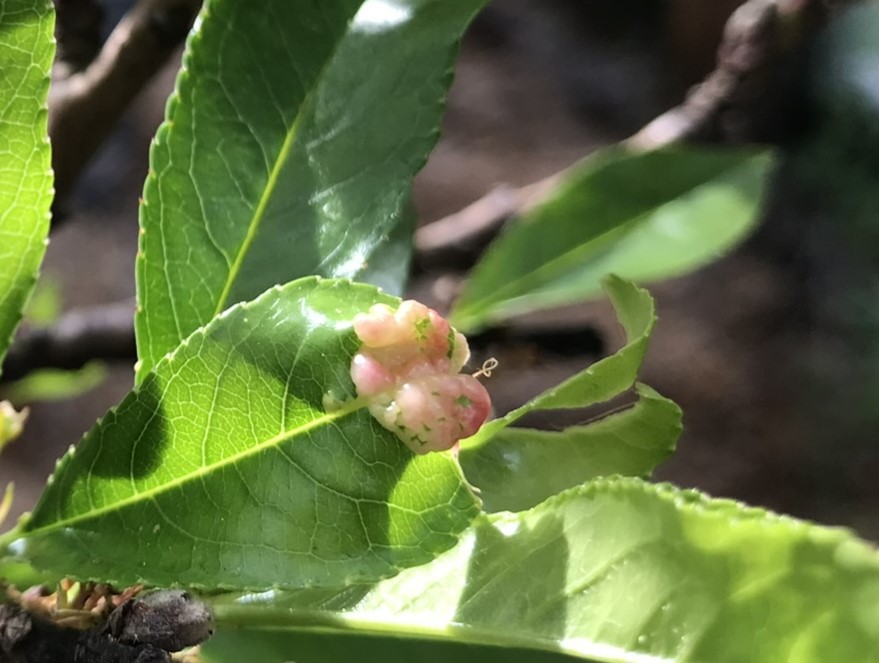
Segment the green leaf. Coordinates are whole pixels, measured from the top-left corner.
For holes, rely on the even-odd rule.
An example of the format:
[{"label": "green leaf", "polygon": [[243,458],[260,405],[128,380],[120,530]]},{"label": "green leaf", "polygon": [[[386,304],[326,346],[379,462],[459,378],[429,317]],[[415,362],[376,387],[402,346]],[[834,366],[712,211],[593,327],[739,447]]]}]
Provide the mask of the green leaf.
[{"label": "green leaf", "polygon": [[460,36],[483,0],[209,0],[189,44],[175,94],[151,152],[151,174],[146,182],[141,217],[142,236],[137,271],[139,307],[136,320],[140,366],[138,380],[179,341],[232,304],[255,297],[270,286],[310,274],[371,280],[394,292],[402,291],[412,240],[409,200],[412,180],[436,142],[442,109]]},{"label": "green leaf", "polygon": [[402,209],[400,220],[385,239],[383,244],[377,246],[372,258],[357,275],[357,281],[375,285],[391,295],[402,296],[409,274],[413,241],[418,219],[412,196]]},{"label": "green leaf", "polygon": [[603,285],[626,332],[627,344],[613,355],[595,363],[588,368],[505,415],[484,425],[477,434],[462,442],[462,449],[482,445],[506,428],[529,413],[543,410],[570,409],[580,408],[606,401],[634,386],[656,319],[654,300],[647,291],[617,277],[610,275],[603,280]]},{"label": "green leaf", "polygon": [[13,382],[0,385],[0,398],[7,399],[17,404],[32,403],[38,401],[52,401],[65,400],[82,395],[98,387],[106,380],[108,373],[106,365],[101,362],[91,362],[77,370],[53,369],[44,369],[36,370]]},{"label": "green leaf", "polygon": [[46,101],[49,87],[49,72],[54,54],[54,10],[50,0],[4,0],[0,5],[0,364],[5,355],[28,298],[33,288],[46,246],[53,189],[50,148],[47,135]]},{"label": "green leaf", "polygon": [[52,586],[63,580],[63,575],[50,575],[36,571],[33,567],[25,563],[8,558],[2,558],[0,561],[0,580],[4,584],[14,586],[17,588],[28,588],[40,585]]},{"label": "green leaf", "polygon": [[36,286],[24,310],[23,315],[26,323],[34,327],[45,328],[56,322],[59,318],[63,308],[61,284],[57,277],[50,274],[43,274]]},{"label": "green leaf", "polygon": [[737,244],[753,229],[770,162],[767,154],[750,151],[725,151],[675,147],[653,152],[633,152],[618,146],[591,157],[572,170],[551,198],[509,227],[474,270],[452,314],[452,322],[463,333],[523,313],[599,296],[601,278],[610,272],[639,282],[679,276],[707,263]]},{"label": "green leaf", "polygon": [[562,491],[601,476],[618,475],[647,477],[657,465],[671,455],[682,429],[680,408],[645,385],[637,385],[639,400],[634,406],[583,426],[572,427],[560,432],[554,432],[508,427],[483,445],[462,447],[460,458],[465,475],[470,483],[478,488],[485,510],[490,512],[525,510]]},{"label": "green leaf", "polygon": [[[458,463],[449,453],[416,457],[391,433],[382,428],[355,397],[348,369],[359,344],[351,326],[352,317],[377,302],[399,303],[371,286],[309,278],[273,289],[253,302],[234,307],[191,336],[163,361],[62,460],[34,512],[17,534],[12,550],[38,568],[125,585],[135,583],[216,587],[332,586],[377,580],[410,565],[425,563],[453,545],[478,511],[478,503],[464,482]],[[341,405],[329,412],[323,407],[326,398]]]},{"label": "green leaf", "polygon": [[246,660],[264,663],[346,663],[351,661],[425,663],[556,663],[570,663],[573,659],[562,654],[512,648],[489,647],[455,642],[418,640],[411,639],[315,632],[244,630],[222,630],[200,648],[201,660],[210,663],[237,663]]},{"label": "green leaf", "polygon": [[458,546],[432,562],[372,586],[325,592],[269,593],[248,596],[234,604],[218,598],[215,612],[220,630],[231,627],[357,630],[361,632],[558,651],[606,663],[753,663],[853,661],[871,663],[879,662],[879,553],[844,530],[824,528],[664,485],[656,486],[634,479],[601,479],[556,497],[525,513],[480,517]]}]

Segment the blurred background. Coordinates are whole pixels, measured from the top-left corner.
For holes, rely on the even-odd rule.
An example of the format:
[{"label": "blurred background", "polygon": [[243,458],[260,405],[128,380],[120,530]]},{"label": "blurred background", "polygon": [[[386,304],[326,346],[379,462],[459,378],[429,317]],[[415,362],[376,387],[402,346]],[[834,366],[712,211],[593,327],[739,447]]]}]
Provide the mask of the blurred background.
[{"label": "blurred background", "polygon": [[[776,145],[782,157],[756,233],[735,252],[689,277],[652,285],[661,315],[642,379],[682,406],[686,428],[675,456],[658,470],[657,478],[829,524],[845,525],[879,541],[879,5],[868,2],[837,14],[828,28],[792,57],[773,88],[783,103],[773,105],[756,135]],[[440,142],[416,183],[415,200],[421,224],[442,220],[501,185],[523,186],[549,176],[595,150],[625,138],[681,100],[713,68],[726,21],[741,1],[731,0],[494,0],[475,22],[463,42]],[[111,138],[91,162],[66,204],[66,218],[53,232],[40,287],[29,317],[31,327],[52,322],[62,312],[133,298],[138,201],[147,169],[149,142],[163,115],[179,62],[179,53],[135,100]],[[32,507],[57,457],[130,389],[134,375],[130,361],[88,365],[75,375],[33,374],[19,381],[0,383],[0,396],[33,409],[25,434],[3,453],[0,482],[16,482],[15,515]],[[482,341],[480,352],[501,360],[489,384],[498,412],[505,412],[618,347],[623,337],[608,306],[599,302],[570,307],[519,323],[522,333]],[[415,266],[410,294],[441,306],[464,273]],[[104,0],[104,35],[132,3],[127,0]]]}]

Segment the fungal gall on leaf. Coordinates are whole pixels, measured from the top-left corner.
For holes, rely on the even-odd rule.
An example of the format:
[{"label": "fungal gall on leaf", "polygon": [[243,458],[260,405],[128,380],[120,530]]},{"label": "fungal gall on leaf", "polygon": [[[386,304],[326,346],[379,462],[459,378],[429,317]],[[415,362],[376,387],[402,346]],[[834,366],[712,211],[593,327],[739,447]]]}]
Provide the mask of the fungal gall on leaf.
[{"label": "fungal gall on leaf", "polygon": [[356,387],[358,396],[364,400],[372,416],[385,428],[392,432],[417,454],[452,449],[459,440],[475,434],[489,415],[490,397],[483,385],[473,376],[459,373],[469,358],[469,348],[466,339],[435,311],[416,301],[407,300],[395,311],[389,306],[380,304],[372,306],[368,313],[357,315],[353,322],[354,330],[362,344],[351,365],[351,377]]}]

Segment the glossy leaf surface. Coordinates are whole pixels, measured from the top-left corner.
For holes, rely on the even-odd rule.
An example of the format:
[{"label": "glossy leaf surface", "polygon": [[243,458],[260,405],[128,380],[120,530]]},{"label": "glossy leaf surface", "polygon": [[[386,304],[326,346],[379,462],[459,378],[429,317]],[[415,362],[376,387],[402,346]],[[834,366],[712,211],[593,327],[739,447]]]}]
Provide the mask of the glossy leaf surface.
[{"label": "glossy leaf surface", "polygon": [[46,100],[49,86],[49,72],[54,54],[54,10],[50,0],[4,0],[0,5],[0,364],[5,355],[28,298],[33,288],[45,249],[53,187],[50,150],[47,134]]},{"label": "glossy leaf surface", "polygon": [[480,517],[457,547],[432,562],[372,586],[327,592],[265,593],[231,604],[218,600],[217,615],[219,627],[356,629],[381,634],[557,651],[605,663],[754,663],[852,661],[875,663],[879,657],[879,554],[846,531],[823,528],[664,485],[651,485],[636,479],[601,479],[548,500],[529,512]]},{"label": "glossy leaf surface", "polygon": [[458,39],[483,0],[209,0],[188,46],[181,75],[151,153],[151,174],[146,182],[141,217],[141,253],[137,268],[139,309],[136,323],[140,361],[139,378],[180,340],[232,304],[252,298],[273,285],[311,274],[366,279],[399,293],[405,278],[412,238],[410,183],[435,143]]},{"label": "glossy leaf surface", "polygon": [[551,198],[509,227],[475,268],[451,316],[452,323],[464,333],[516,315],[599,296],[601,278],[610,272],[635,281],[648,281],[681,275],[715,259],[743,239],[754,226],[770,160],[765,154],[675,147],[656,152],[632,152],[616,147],[588,158],[572,170]]},{"label": "glossy leaf surface", "polygon": [[[359,344],[351,327],[352,317],[377,302],[398,303],[370,286],[310,278],[272,289],[255,301],[234,307],[190,337],[63,459],[12,549],[41,569],[128,585],[141,581],[156,585],[178,584],[209,587],[330,586],[377,580],[410,565],[423,563],[453,545],[478,511],[478,504],[464,482],[457,462],[448,453],[416,457],[392,434],[381,428],[354,397],[348,367]],[[342,406],[328,413],[323,405],[326,395]]]},{"label": "glossy leaf surface", "polygon": [[478,489],[485,511],[520,511],[530,508],[560,492],[601,476],[618,475],[648,477],[656,466],[671,455],[682,428],[680,407],[644,385],[637,385],[639,399],[634,406],[585,425],[571,427],[562,431],[547,431],[507,427],[484,444],[462,448],[460,459],[467,480]]}]

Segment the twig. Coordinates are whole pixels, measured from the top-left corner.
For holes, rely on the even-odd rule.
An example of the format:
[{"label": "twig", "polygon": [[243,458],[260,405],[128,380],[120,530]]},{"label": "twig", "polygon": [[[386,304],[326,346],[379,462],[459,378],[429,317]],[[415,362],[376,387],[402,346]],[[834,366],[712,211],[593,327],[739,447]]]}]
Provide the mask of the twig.
[{"label": "twig", "polygon": [[201,643],[213,634],[213,616],[204,603],[180,590],[161,590],[146,596],[128,601],[111,612],[105,623],[85,630],[64,627],[53,621],[46,615],[40,616],[12,603],[0,604],[0,663],[171,663],[169,653]]},{"label": "twig", "polygon": [[751,0],[739,8],[728,21],[723,40],[719,50],[717,66],[705,81],[694,89],[684,103],[658,117],[629,139],[628,144],[635,149],[649,150],[670,144],[698,138],[720,140],[724,139],[723,117],[748,78],[764,68],[776,47],[778,9],[776,0]]},{"label": "twig", "polygon": [[[783,70],[786,57],[808,43],[830,14],[851,0],[838,0],[830,5],[824,0],[749,0],[730,17],[719,49],[716,68],[703,83],[695,88],[684,102],[655,119],[625,142],[632,149],[647,150],[690,140],[741,143],[772,137],[759,134],[764,128],[762,120],[767,117],[778,117],[779,101],[786,90],[777,83],[777,69]],[[509,219],[528,211],[550,196],[557,183],[564,179],[570,167],[546,179],[519,189],[504,187],[493,191],[460,212],[420,228],[415,235],[415,264],[422,269],[458,268],[469,265]]]},{"label": "twig", "polygon": [[503,186],[496,188],[474,203],[454,214],[420,228],[415,236],[416,256],[419,268],[430,269],[435,267],[448,268],[463,268],[472,264],[484,247],[497,232],[498,224],[512,216],[529,210],[554,188],[562,173],[557,174],[522,188]]},{"label": "twig", "polygon": [[94,359],[118,360],[133,360],[136,355],[133,326],[134,302],[127,301],[98,307],[73,311],[64,315],[57,323],[50,327],[22,330],[9,352],[0,380],[5,381],[19,379],[31,371],[42,368],[78,369]]},{"label": "twig", "polygon": [[145,85],[164,64],[184,39],[201,4],[201,0],[141,0],[118,24],[97,56],[85,70],[58,81],[50,92],[49,105],[49,132],[53,145],[53,167],[55,172],[56,208],[64,203],[83,167],[112,131],[120,116]]}]

